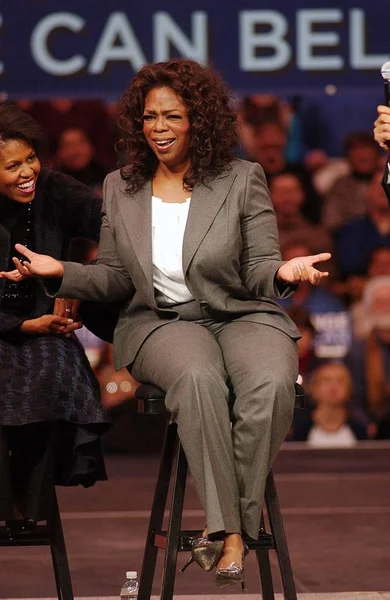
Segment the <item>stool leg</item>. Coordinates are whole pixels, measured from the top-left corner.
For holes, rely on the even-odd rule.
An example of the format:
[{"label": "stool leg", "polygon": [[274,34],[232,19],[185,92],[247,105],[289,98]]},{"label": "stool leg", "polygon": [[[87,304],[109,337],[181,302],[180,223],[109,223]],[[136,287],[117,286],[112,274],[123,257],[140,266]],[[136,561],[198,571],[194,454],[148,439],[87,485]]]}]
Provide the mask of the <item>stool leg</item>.
[{"label": "stool leg", "polygon": [[276,489],[273,474],[271,469],[267,479],[265,494],[265,499],[269,520],[279,564],[284,596],[285,600],[297,600],[296,590],[285,531]]},{"label": "stool leg", "polygon": [[141,571],[138,600],[149,600],[151,595],[154,575],[155,571],[158,551],[158,547],[154,543],[154,535],[156,531],[161,531],[163,523],[169,488],[169,484],[172,468],[177,437],[177,425],[172,422],[167,424],[165,433],[158,476],[155,489],[144,552],[143,563]]},{"label": "stool leg", "polygon": [[74,600],[73,592],[70,573],[62,527],[60,514],[55,490],[53,486],[50,516],[47,520],[47,526],[50,545],[58,598],[60,600]]},{"label": "stool leg", "polygon": [[164,567],[161,591],[161,600],[172,600],[173,596],[176,571],[177,557],[178,551],[183,507],[187,473],[187,462],[184,451],[180,442],[179,437],[177,437],[176,452],[175,471],[173,477],[173,489],[169,520],[167,531],[167,544],[165,554]]},{"label": "stool leg", "polygon": [[[273,583],[272,574],[268,549],[258,549],[256,553],[260,576],[261,587],[262,591],[262,600],[275,600]],[[263,512],[261,518],[260,531],[260,535],[265,532],[265,528],[264,517]]]}]

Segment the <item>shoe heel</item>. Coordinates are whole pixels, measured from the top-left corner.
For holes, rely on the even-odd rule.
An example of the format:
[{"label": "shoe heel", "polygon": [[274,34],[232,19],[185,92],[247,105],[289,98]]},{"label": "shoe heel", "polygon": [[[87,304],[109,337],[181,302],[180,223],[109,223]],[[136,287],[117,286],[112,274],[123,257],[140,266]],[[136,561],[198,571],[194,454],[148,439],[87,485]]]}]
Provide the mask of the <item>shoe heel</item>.
[{"label": "shoe heel", "polygon": [[242,593],[243,592],[247,592],[247,589],[245,580],[243,579],[241,582]]},{"label": "shoe heel", "polygon": [[223,547],[223,541],[219,540],[217,541],[211,542],[205,546],[199,546],[195,545],[192,550],[192,555],[195,561],[203,570],[208,571],[212,570],[216,565],[222,553]]},{"label": "shoe heel", "polygon": [[184,565],[179,571],[180,573],[184,573],[187,568],[195,561],[193,556],[190,556],[190,557],[186,563]]}]

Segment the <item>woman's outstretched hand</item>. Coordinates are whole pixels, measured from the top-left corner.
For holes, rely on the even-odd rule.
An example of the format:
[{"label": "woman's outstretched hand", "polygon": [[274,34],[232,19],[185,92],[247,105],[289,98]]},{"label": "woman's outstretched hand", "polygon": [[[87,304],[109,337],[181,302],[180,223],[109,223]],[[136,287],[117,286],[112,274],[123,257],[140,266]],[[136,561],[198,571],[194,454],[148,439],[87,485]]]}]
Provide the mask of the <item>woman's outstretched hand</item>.
[{"label": "woman's outstretched hand", "polygon": [[15,265],[16,269],[12,271],[5,272],[5,271],[0,272],[0,277],[17,282],[32,276],[46,278],[61,278],[63,274],[63,264],[50,256],[38,254],[28,249],[24,246],[20,244],[16,244],[14,249],[26,259],[19,260],[16,256],[12,259]]},{"label": "woman's outstretched hand", "polygon": [[327,261],[331,258],[331,254],[326,252],[314,255],[294,258],[283,264],[277,272],[277,279],[289,284],[297,284],[304,281],[308,281],[314,285],[318,285],[322,279],[328,277],[329,273],[319,271],[313,266],[315,263]]}]

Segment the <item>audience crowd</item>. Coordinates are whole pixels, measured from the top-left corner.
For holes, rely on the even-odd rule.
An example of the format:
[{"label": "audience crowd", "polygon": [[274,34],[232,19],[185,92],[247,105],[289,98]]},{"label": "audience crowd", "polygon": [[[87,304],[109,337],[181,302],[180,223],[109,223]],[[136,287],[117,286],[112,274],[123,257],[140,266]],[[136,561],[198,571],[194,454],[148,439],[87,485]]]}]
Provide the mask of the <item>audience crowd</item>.
[{"label": "audience crowd", "polygon": [[[330,272],[329,280],[317,288],[306,282],[300,285],[295,295],[281,302],[300,330],[302,337],[298,344],[301,382],[306,394],[306,411],[297,411],[287,440],[304,441],[314,447],[348,447],[364,439],[390,439],[390,209],[381,182],[386,156],[375,142],[371,131],[356,131],[345,138],[343,157],[328,156],[323,148],[303,149],[295,105],[272,96],[257,95],[243,98],[238,104],[241,142],[238,156],[260,163],[265,172],[277,218],[282,255],[285,259],[328,251],[332,253],[331,264],[322,267]],[[116,139],[115,108],[98,101],[56,100],[49,101],[20,101],[20,106],[38,121],[50,140],[49,164],[100,192],[105,175],[116,167],[115,143]],[[84,328],[77,332],[100,382],[103,402],[115,424],[106,440],[107,448],[114,451],[135,450],[137,437],[149,435],[148,448],[157,448],[160,434],[153,438],[150,430],[143,430],[135,409],[134,393],[138,384],[125,369],[116,373],[111,360],[111,346]],[[94,259],[97,247],[77,239],[72,246],[72,260],[88,262]]]}]

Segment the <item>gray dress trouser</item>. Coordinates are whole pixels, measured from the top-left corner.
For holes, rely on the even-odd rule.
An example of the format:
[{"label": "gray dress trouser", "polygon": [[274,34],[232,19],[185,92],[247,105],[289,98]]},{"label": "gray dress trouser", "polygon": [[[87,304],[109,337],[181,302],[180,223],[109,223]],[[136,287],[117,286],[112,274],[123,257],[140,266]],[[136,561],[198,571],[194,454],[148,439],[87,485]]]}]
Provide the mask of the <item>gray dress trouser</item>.
[{"label": "gray dress trouser", "polygon": [[[218,532],[235,533],[244,531],[254,539],[258,536],[266,479],[292,421],[295,396],[294,384],[298,375],[297,344],[283,332],[270,326],[238,319],[228,322],[216,322],[203,312],[198,303],[192,301],[174,308],[180,312],[180,320],[163,326],[152,332],[142,345],[131,368],[131,373],[137,380],[156,385],[166,392],[166,406],[177,423],[179,435],[200,500],[205,511],[209,534]],[[230,414],[228,378],[234,390],[235,400]]]}]

